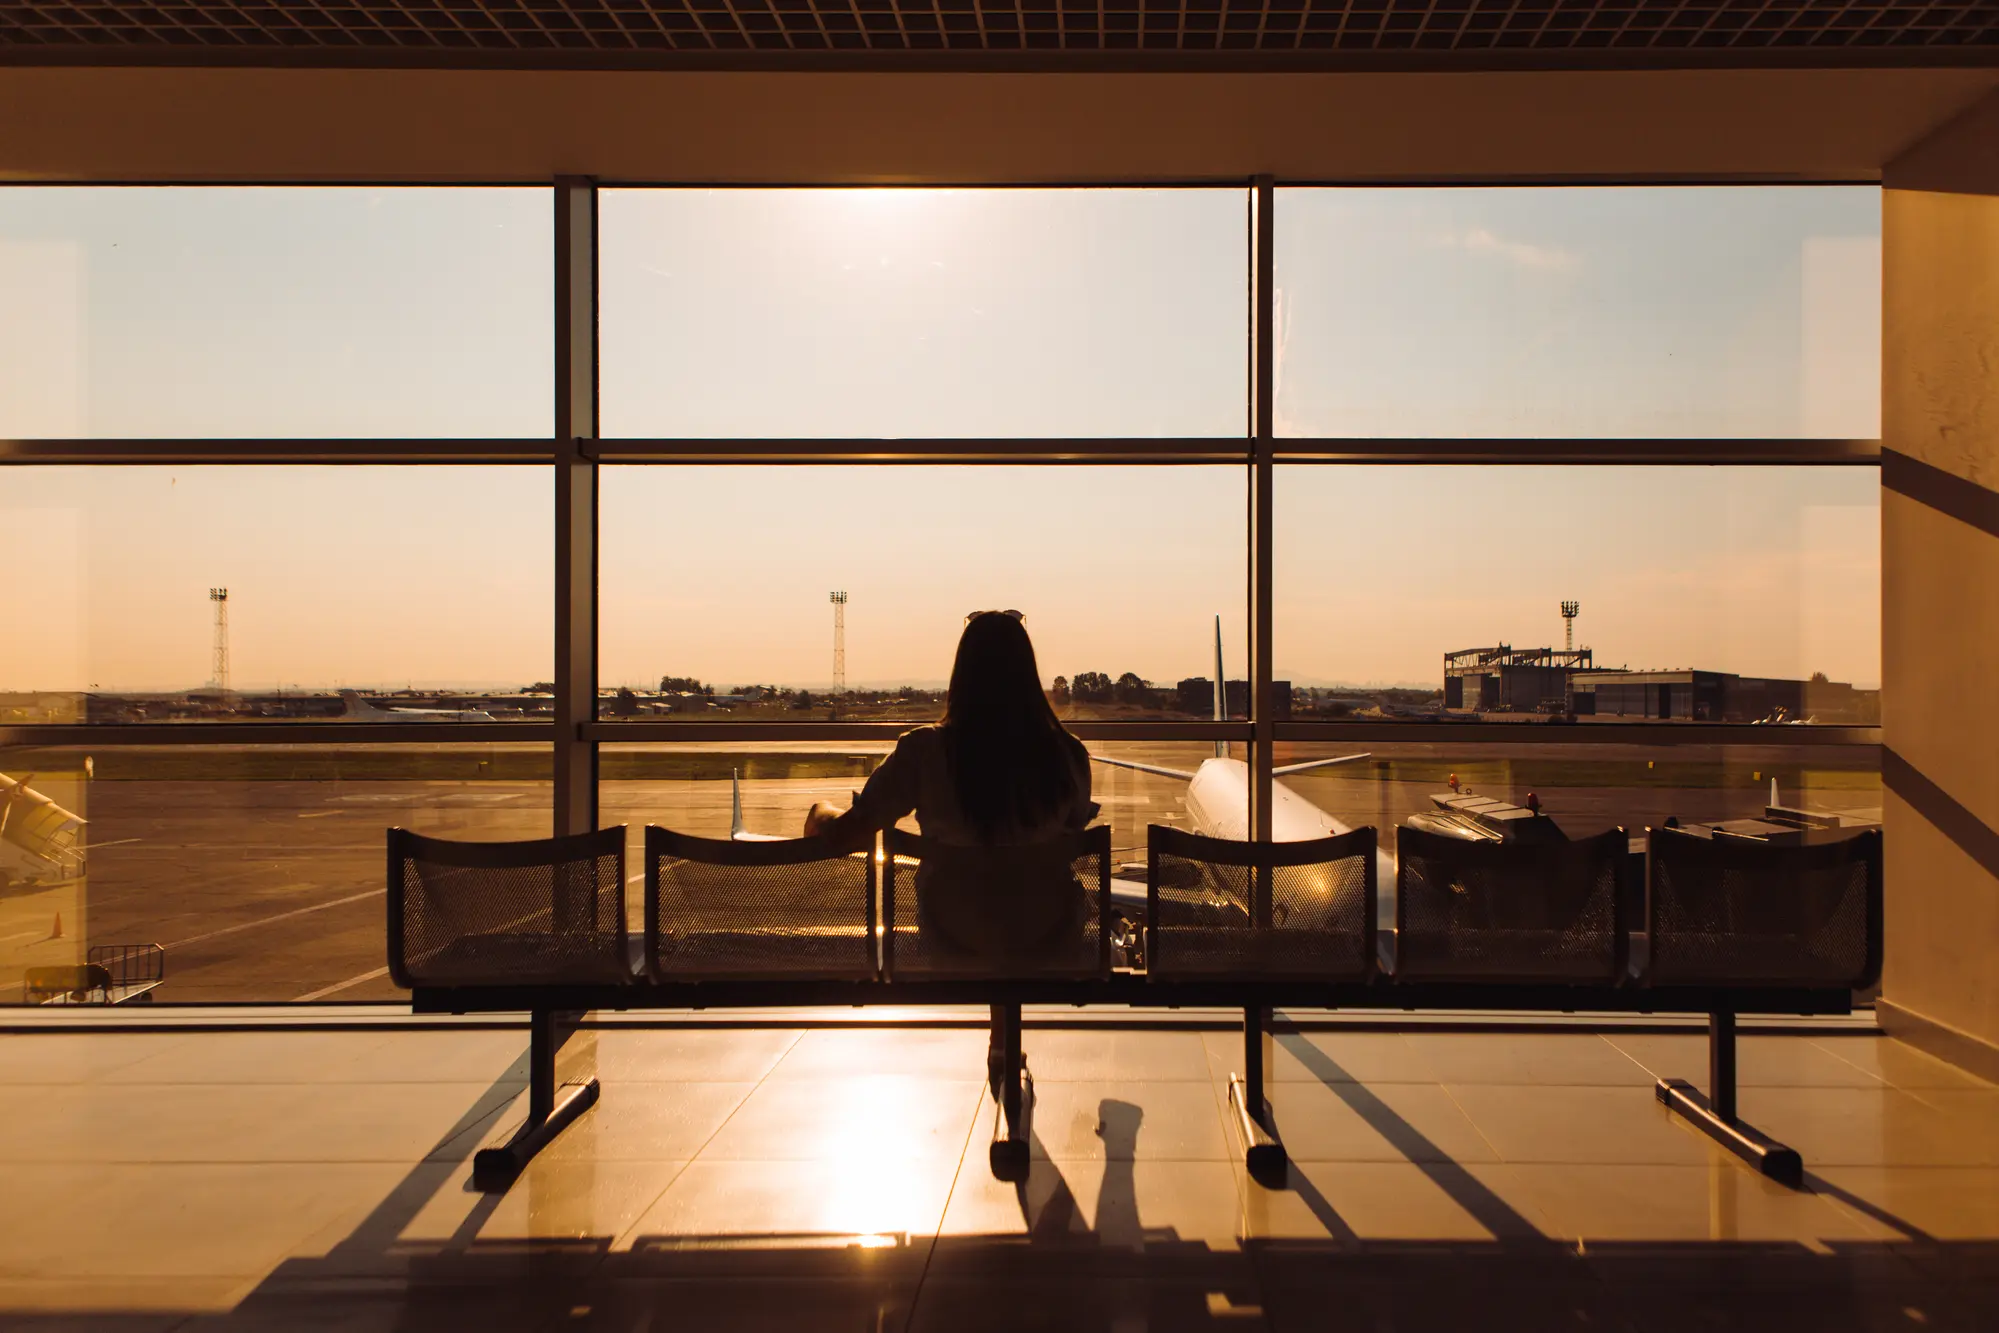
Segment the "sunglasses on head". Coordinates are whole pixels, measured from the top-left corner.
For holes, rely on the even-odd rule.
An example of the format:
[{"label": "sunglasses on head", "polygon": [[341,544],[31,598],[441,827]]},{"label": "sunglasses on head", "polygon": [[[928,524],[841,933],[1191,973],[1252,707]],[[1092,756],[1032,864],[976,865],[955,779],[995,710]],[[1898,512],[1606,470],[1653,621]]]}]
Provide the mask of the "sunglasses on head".
[{"label": "sunglasses on head", "polygon": [[1018,621],[1024,620],[1024,613],[1015,609],[1008,609],[1004,610],[991,610],[975,611],[967,614],[965,618],[967,624],[975,618],[986,615],[1003,615]]}]

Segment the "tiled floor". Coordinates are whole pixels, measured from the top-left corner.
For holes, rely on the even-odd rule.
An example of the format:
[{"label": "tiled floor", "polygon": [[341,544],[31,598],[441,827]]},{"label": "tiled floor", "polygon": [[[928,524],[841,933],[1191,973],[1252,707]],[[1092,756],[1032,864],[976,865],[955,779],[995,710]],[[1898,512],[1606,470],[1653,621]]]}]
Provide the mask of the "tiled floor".
[{"label": "tiled floor", "polygon": [[501,1195],[471,1189],[470,1154],[506,1136],[522,1109],[524,1033],[472,1028],[0,1035],[0,1329],[668,1330],[1217,1329],[1999,1329],[1999,1090],[1877,1035],[1746,1036],[1740,1056],[1744,1116],[1804,1153],[1809,1187],[1796,1193],[1767,1182],[1671,1117],[1651,1095],[1659,1074],[1704,1079],[1704,1038],[1656,1031],[1316,1031],[1280,1035],[1271,1064],[1273,1110],[1294,1162],[1280,1189],[1247,1178],[1228,1122],[1224,1081],[1240,1057],[1236,1035],[1196,1027],[1028,1029],[1036,1086],[1031,1177],[1020,1187],[994,1181],[985,1164],[993,1110],[984,1088],[982,1029],[869,1023],[806,1030],[585,1028],[563,1048],[564,1078],[601,1077],[603,1098]]}]

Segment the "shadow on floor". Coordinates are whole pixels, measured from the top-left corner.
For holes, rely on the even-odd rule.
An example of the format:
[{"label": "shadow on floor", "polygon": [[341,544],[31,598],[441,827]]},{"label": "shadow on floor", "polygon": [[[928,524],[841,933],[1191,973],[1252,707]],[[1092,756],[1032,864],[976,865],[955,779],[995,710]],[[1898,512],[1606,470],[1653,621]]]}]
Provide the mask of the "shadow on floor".
[{"label": "shadow on floor", "polygon": [[[1324,1239],[1211,1245],[1143,1224],[1132,1180],[1142,1109],[1110,1098],[1098,1107],[1106,1158],[1094,1219],[1084,1219],[1069,1181],[1038,1152],[1029,1179],[1015,1188],[1023,1226],[1004,1235],[644,1235],[618,1250],[609,1236],[538,1242],[483,1240],[478,1232],[505,1195],[482,1195],[450,1239],[408,1243],[400,1238],[427,1202],[458,1179],[485,1122],[519,1090],[525,1067],[510,1068],[351,1233],[322,1257],[287,1260],[227,1314],[124,1313],[0,1314],[0,1330],[219,1333],[329,1330],[662,1333],[685,1330],[875,1333],[1057,1329],[1102,1333],[1283,1329],[1362,1333],[1687,1332],[1695,1330],[1942,1330],[1983,1333],[1999,1328],[1999,1242],[1942,1243],[1867,1205],[1907,1237],[1897,1242],[1819,1245],[1726,1242],[1569,1245],[1547,1237],[1426,1139],[1308,1042],[1292,1048],[1331,1088],[1494,1235],[1484,1243],[1363,1241],[1325,1197],[1294,1171],[1289,1182],[1328,1233]],[[973,1144],[962,1171],[984,1167]]]}]

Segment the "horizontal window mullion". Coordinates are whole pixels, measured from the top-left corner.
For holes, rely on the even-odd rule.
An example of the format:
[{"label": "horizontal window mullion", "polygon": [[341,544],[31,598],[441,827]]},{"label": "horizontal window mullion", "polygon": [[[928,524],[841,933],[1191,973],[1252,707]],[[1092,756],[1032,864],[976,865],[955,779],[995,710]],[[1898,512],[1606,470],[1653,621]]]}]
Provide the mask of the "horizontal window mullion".
[{"label": "horizontal window mullion", "polygon": [[1747,724],[1680,722],[1552,724],[1547,723],[1345,722],[1279,721],[1275,727],[1278,741],[1353,745],[1415,743],[1546,745],[1600,744],[1609,745],[1674,746],[1698,745],[1771,747],[1881,745],[1882,732],[1879,726],[1805,725],[1776,726]]},{"label": "horizontal window mullion", "polygon": [[1294,438],[1274,442],[1278,461],[1356,464],[1684,465],[1753,466],[1786,465],[1879,465],[1882,447],[1879,439],[1646,439],[1634,438],[1544,439],[1518,438],[1470,439]]},{"label": "horizontal window mullion", "polygon": [[758,438],[728,439],[622,438],[593,441],[593,456],[603,462],[729,463],[857,462],[864,463],[1244,462],[1249,457],[1250,441],[1233,437],[1119,438],[1066,439],[1021,437],[1017,438],[933,438],[883,439],[859,438]]},{"label": "horizontal window mullion", "polygon": [[187,465],[213,464],[471,464],[549,463],[554,457],[553,438],[437,438],[389,439],[357,438],[155,439],[21,439],[0,441],[0,465],[115,464]]},{"label": "horizontal window mullion", "polygon": [[31,724],[0,726],[0,747],[64,748],[82,746],[282,745],[453,743],[476,744],[512,742],[549,745],[556,734],[551,722],[406,723],[330,722],[321,723],[181,722],[96,724]]},{"label": "horizontal window mullion", "polygon": [[[585,724],[586,738],[603,743],[686,743],[838,741],[892,740],[908,730],[928,724],[930,719],[910,719],[856,722],[741,722],[719,721],[681,722],[600,722]],[[1071,733],[1084,741],[1167,741],[1250,740],[1253,731],[1247,722],[1163,721],[1076,721],[1065,724]]]}]

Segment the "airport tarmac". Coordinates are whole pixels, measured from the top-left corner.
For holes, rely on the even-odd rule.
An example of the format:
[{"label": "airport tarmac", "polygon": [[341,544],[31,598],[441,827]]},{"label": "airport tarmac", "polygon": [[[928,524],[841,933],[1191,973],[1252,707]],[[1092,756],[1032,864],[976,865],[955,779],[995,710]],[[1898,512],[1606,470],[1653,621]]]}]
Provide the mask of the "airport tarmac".
[{"label": "airport tarmac", "polygon": [[[552,807],[549,782],[510,776],[528,767],[513,747],[492,746],[484,771],[508,776],[394,778],[378,746],[359,778],[246,778],[221,747],[190,747],[157,761],[162,777],[52,778],[88,820],[88,875],[80,882],[0,892],[0,1003],[20,999],[23,968],[80,961],[87,944],[159,943],[167,947],[166,976],[158,1000],[202,1003],[385,999],[399,994],[386,975],[382,832],[391,825],[458,839],[545,837]],[[1869,752],[1661,747],[1508,744],[1464,747],[1424,743],[1374,747],[1369,759],[1288,779],[1293,789],[1350,825],[1393,826],[1430,803],[1451,771],[1475,791],[1519,802],[1532,790],[1568,833],[1581,837],[1613,827],[1760,815],[1774,774],[1785,803],[1876,819],[1882,799]],[[601,817],[628,826],[631,922],[639,923],[639,839],[648,821],[708,836],[728,835],[731,766],[747,769],[742,791],[746,824],[755,833],[792,834],[815,800],[844,804],[883,747],[852,743],[675,746],[667,770],[686,777],[616,776],[647,771],[647,756],[635,747],[607,747]],[[1187,825],[1182,781],[1099,765],[1094,790],[1122,861],[1143,862],[1147,824]],[[1199,743],[1145,743],[1092,747],[1151,764],[1193,770],[1213,749]],[[1279,763],[1325,757],[1337,750],[1300,746],[1281,749]],[[435,769],[410,746],[412,770]]]}]

